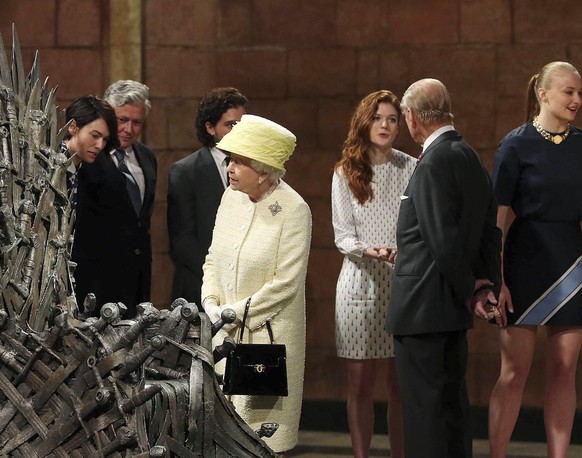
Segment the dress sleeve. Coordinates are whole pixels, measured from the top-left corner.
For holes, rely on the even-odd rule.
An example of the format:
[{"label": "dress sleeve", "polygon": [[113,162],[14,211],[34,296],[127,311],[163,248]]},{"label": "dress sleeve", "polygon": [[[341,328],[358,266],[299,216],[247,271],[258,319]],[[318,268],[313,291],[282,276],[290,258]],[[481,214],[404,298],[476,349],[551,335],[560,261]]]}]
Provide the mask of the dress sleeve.
[{"label": "dress sleeve", "polygon": [[517,153],[514,142],[503,140],[500,144],[497,152],[495,158],[492,177],[495,194],[499,205],[511,206],[514,199],[514,195],[519,181],[520,169],[519,159]]},{"label": "dress sleeve", "polygon": [[335,239],[335,245],[342,254],[359,258],[361,258],[367,247],[366,243],[358,239],[356,224],[352,209],[351,200],[353,196],[350,190],[346,179],[339,169],[334,172],[332,182],[332,221]]},{"label": "dress sleeve", "polygon": [[[201,294],[202,304],[204,304],[204,300],[211,297],[216,298],[219,304],[223,304],[225,299],[222,287],[219,280],[219,273],[217,272],[216,257],[216,251],[217,245],[224,243],[224,240],[217,240],[217,238],[213,233],[212,241],[205,259],[203,266],[203,280],[201,290]],[[227,188],[222,196],[220,205],[217,211],[216,224],[224,225],[228,218],[226,206],[225,202],[229,197],[231,193],[231,188]]]}]

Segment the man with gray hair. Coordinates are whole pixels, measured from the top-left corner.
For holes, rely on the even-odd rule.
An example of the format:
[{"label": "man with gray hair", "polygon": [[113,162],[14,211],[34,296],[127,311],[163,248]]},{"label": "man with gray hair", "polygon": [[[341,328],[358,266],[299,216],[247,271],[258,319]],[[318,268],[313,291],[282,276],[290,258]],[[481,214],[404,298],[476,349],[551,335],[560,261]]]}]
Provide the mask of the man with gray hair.
[{"label": "man with gray hair", "polygon": [[98,315],[101,305],[107,302],[123,302],[129,310],[124,317],[134,317],[137,304],[150,300],[152,251],[151,246],[150,223],[153,210],[157,170],[157,160],[152,150],[138,140],[151,105],[149,98],[149,88],[144,84],[130,80],[120,80],[109,86],[103,96],[115,109],[118,124],[119,148],[99,155],[93,164],[82,168],[79,174],[77,198],[77,216],[72,258],[77,264],[75,276],[77,302],[83,303],[87,293],[95,293],[98,305],[92,314]]},{"label": "man with gray hair", "polygon": [[412,139],[423,147],[417,167],[401,200],[397,229],[397,256],[387,321],[388,331],[394,335],[396,361],[403,403],[405,454],[407,458],[464,458],[472,456],[469,409],[465,378],[468,352],[466,331],[472,326],[473,315],[483,319],[498,319],[499,313],[495,305],[501,282],[500,265],[501,233],[496,224],[497,207],[489,176],[476,153],[453,128],[450,98],[446,87],[436,79],[423,79],[412,84],[403,95],[402,108]]}]

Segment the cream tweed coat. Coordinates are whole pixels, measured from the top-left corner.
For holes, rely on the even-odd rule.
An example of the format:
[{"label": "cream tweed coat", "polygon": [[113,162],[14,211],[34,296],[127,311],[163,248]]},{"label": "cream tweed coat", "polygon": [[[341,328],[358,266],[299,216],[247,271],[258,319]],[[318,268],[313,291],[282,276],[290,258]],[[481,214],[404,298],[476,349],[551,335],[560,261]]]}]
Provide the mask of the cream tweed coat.
[{"label": "cream tweed coat", "polygon": [[[276,343],[286,344],[289,397],[253,396],[232,396],[232,401],[239,415],[256,431],[263,422],[277,422],[280,428],[266,443],[276,452],[289,450],[296,446],[302,400],[305,354],[305,283],[311,235],[311,215],[309,207],[297,192],[281,180],[274,191],[259,203],[253,203],[246,194],[227,188],[224,194],[217,214],[212,243],[203,268],[204,272],[202,291],[202,299],[212,295],[219,297],[221,308],[229,307],[234,309],[238,317],[237,326],[228,333],[237,342],[240,323],[247,299],[252,298],[243,342],[270,343],[265,322],[270,321]],[[227,333],[221,330],[212,341],[214,346],[221,344]],[[223,374],[224,363],[220,362],[215,369]]]}]

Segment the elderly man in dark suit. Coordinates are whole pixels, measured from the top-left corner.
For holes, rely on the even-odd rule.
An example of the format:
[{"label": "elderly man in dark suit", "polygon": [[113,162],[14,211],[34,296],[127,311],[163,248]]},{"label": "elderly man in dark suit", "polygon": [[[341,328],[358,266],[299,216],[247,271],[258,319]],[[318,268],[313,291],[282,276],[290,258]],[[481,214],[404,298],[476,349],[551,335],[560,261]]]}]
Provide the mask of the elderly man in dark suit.
[{"label": "elderly man in dark suit", "polygon": [[453,128],[449,93],[439,80],[425,79],[412,84],[403,95],[402,106],[411,136],[423,149],[416,169],[403,196],[397,226],[397,240],[398,252],[388,315],[388,330],[395,336],[395,353],[403,401],[406,458],[448,458],[472,456],[472,449],[465,375],[468,354],[466,330],[471,327],[473,314],[484,319],[493,319],[499,316],[495,299],[500,286],[500,260],[501,234],[496,225],[496,204],[489,176],[476,153]]},{"label": "elderly man in dark suit", "polygon": [[77,198],[77,210],[72,258],[77,264],[75,275],[77,301],[83,302],[88,293],[94,293],[98,302],[93,314],[98,315],[101,305],[107,302],[123,302],[128,309],[125,318],[135,316],[137,304],[150,300],[152,251],[151,247],[150,224],[154,203],[157,168],[156,158],[151,149],[138,141],[146,117],[151,107],[148,86],[132,80],[120,80],[110,86],[105,92],[104,97],[115,109],[120,145],[116,150],[104,152],[97,157],[93,164],[87,164],[79,170]]},{"label": "elderly man in dark suit", "polygon": [[211,241],[217,210],[225,189],[229,184],[226,170],[229,158],[227,154],[214,146],[232,129],[246,111],[247,98],[233,87],[213,89],[202,99],[197,110],[196,125],[197,136],[204,147],[170,166],[167,203],[167,220],[171,255],[175,268],[172,299],[181,297],[201,307],[202,269]]}]

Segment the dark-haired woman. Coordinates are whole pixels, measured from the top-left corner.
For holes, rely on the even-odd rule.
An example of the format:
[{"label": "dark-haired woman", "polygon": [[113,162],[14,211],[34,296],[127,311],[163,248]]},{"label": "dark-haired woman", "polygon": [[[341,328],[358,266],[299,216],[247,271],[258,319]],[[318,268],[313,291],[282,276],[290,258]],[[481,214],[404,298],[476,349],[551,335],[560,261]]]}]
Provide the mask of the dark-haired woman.
[{"label": "dark-haired woman", "polygon": [[368,95],[359,104],[352,117],[349,132],[343,148],[342,159],[337,163],[332,184],[332,215],[336,246],[345,257],[337,284],[336,299],[336,344],[338,356],[346,359],[348,375],[348,419],[355,458],[368,457],[374,422],[373,397],[378,361],[388,358],[388,371],[386,375],[389,388],[388,399],[389,403],[388,422],[392,456],[403,458],[402,417],[399,386],[397,380],[392,337],[386,331],[386,319],[396,240],[396,223],[401,197],[415,166],[415,158],[391,147],[399,131],[401,114],[399,100],[389,91],[383,90]]},{"label": "dark-haired woman", "polygon": [[72,121],[68,127],[68,131],[63,140],[62,148],[67,155],[72,158],[72,162],[77,170],[82,162],[93,163],[99,153],[105,150],[115,149],[119,144],[117,129],[117,121],[114,109],[105,101],[89,94],[80,98],[69,105],[65,111],[66,122]]}]

